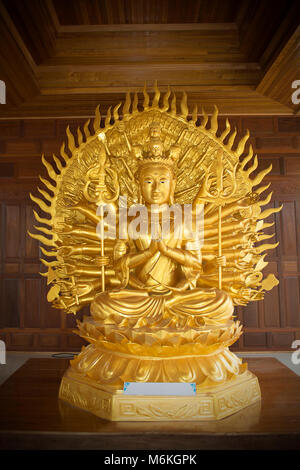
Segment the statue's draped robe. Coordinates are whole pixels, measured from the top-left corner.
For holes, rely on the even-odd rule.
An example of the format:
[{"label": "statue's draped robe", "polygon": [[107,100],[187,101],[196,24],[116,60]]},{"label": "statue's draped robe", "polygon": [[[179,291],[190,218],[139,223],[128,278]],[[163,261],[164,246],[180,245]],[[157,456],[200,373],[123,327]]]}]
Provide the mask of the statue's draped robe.
[{"label": "statue's draped robe", "polygon": [[[130,270],[128,286],[124,289],[113,292],[102,293],[96,296],[91,306],[91,313],[94,319],[107,324],[119,324],[126,319],[130,319],[130,325],[142,326],[146,325],[161,326],[174,326],[179,327],[223,324],[232,317],[234,307],[231,298],[223,291],[212,288],[201,289],[196,287],[197,280],[201,275],[201,271],[180,264],[169,257],[158,251],[142,264]],[[163,240],[168,247],[177,249],[193,255],[201,261],[201,244],[196,234],[192,236],[190,231],[178,227],[172,218],[170,225],[170,229],[163,233]],[[141,253],[149,248],[151,241],[151,234],[135,240],[131,238],[129,233],[128,243],[130,251],[129,255]],[[174,224],[177,231],[175,237],[174,230]],[[185,285],[184,291],[180,286]]]}]

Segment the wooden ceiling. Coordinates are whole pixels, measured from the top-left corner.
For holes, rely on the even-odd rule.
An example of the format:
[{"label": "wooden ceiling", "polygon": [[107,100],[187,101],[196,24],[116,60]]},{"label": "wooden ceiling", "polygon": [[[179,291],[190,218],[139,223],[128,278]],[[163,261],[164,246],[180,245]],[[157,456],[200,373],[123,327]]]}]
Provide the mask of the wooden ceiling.
[{"label": "wooden ceiling", "polygon": [[0,118],[93,116],[96,107],[99,103],[104,114],[110,104],[115,105],[124,98],[124,92],[142,90],[145,81],[151,90],[155,79],[163,92],[169,84],[172,90],[179,93],[186,90],[191,106],[196,103],[211,112],[215,103],[223,115],[246,114],[273,114],[290,115],[299,113],[300,107],[291,102],[292,82],[300,79],[300,0],[277,2],[266,0],[73,0],[0,0],[0,35],[2,47],[0,53],[0,78],[6,82],[7,104],[0,106]]}]

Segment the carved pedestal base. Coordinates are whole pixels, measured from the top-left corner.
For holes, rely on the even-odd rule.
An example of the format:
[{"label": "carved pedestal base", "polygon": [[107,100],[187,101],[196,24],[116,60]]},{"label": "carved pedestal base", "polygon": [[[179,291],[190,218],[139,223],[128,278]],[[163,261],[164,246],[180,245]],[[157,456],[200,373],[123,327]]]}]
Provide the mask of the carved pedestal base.
[{"label": "carved pedestal base", "polygon": [[113,421],[179,421],[202,420],[218,420],[233,414],[250,405],[260,400],[261,396],[258,380],[254,374],[247,370],[223,384],[198,388],[196,396],[136,396],[124,395],[122,390],[115,390],[107,386],[102,386],[91,380],[78,374],[69,368],[62,380],[59,393],[59,397],[70,404],[92,413],[102,418]]}]

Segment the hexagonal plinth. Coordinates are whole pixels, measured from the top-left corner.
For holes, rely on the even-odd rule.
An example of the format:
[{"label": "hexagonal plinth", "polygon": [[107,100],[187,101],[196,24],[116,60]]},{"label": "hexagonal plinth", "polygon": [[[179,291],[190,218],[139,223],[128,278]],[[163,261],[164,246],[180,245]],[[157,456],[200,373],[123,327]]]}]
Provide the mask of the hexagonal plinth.
[{"label": "hexagonal plinth", "polygon": [[195,396],[148,396],[124,395],[123,391],[110,389],[74,372],[70,368],[65,374],[62,380],[59,393],[59,397],[70,404],[92,413],[102,418],[113,421],[173,421],[206,420],[218,420],[233,414],[260,400],[261,396],[258,380],[254,374],[247,370],[225,383],[209,387],[199,388]]}]

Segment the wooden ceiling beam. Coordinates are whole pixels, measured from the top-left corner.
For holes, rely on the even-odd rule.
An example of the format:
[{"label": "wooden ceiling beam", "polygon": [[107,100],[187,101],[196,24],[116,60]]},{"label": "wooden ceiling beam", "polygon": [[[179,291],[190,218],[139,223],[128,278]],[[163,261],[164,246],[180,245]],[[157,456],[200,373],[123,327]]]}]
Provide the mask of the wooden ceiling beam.
[{"label": "wooden ceiling beam", "polygon": [[256,91],[269,98],[277,101],[288,107],[292,110],[292,113],[296,111],[298,105],[292,104],[292,94],[295,90],[291,87],[294,80],[299,80],[300,74],[300,26],[298,26],[294,33],[287,43],[280,52],[263,77],[256,89]]},{"label": "wooden ceiling beam", "polygon": [[162,86],[185,86],[191,89],[195,86],[201,87],[227,85],[247,85],[255,87],[261,76],[261,72],[257,64],[238,63],[186,64],[179,63],[167,64],[149,63],[151,64],[128,64],[88,66],[40,66],[37,72],[38,79],[42,94],[56,94],[56,90],[64,91],[68,95],[75,89],[84,93],[88,92],[89,88],[108,88],[113,93],[117,83],[119,87],[128,88],[142,87],[145,81],[152,84],[157,79]]},{"label": "wooden ceiling beam", "polygon": [[272,64],[280,52],[285,46],[296,30],[299,24],[300,20],[300,2],[295,0],[290,7],[285,17],[283,16],[280,24],[265,50],[259,61],[262,69],[266,72]]},{"label": "wooden ceiling beam", "polygon": [[0,57],[0,78],[5,81],[7,97],[7,106],[17,106],[39,94],[39,88],[35,73],[36,73],[36,66],[32,57],[10,17],[4,5],[0,3],[0,41],[2,45]]},{"label": "wooden ceiling beam", "polygon": [[181,63],[238,62],[249,62],[245,56],[240,52],[237,30],[233,29],[210,28],[201,30],[194,29],[184,30],[127,31],[88,32],[58,33],[55,54],[40,65],[56,65],[71,64],[75,66],[86,65],[96,65],[125,63],[129,64],[138,63],[142,66],[149,61],[168,64],[174,62],[178,63],[180,68]]},{"label": "wooden ceiling beam", "polygon": [[8,0],[1,0],[5,8],[33,59],[37,65],[53,55],[55,50],[56,36],[57,33],[56,28],[58,24],[53,16],[54,13],[48,10],[48,2],[42,1],[30,1]]},{"label": "wooden ceiling beam", "polygon": [[70,0],[53,0],[61,25],[88,24],[124,24],[177,23],[181,22],[186,23],[221,22],[233,22],[235,17],[237,7],[236,0],[227,0],[220,5],[218,0],[120,0],[89,0],[88,2],[78,1],[73,2],[70,8]]},{"label": "wooden ceiling beam", "polygon": [[[271,0],[256,1],[252,0],[244,0],[239,2],[237,18],[237,23],[239,34],[241,51],[248,57],[248,60],[260,62],[265,66],[272,56],[287,40],[299,23],[299,0],[287,0],[283,2],[275,2]],[[275,36],[277,41],[272,42]]]},{"label": "wooden ceiling beam", "polygon": [[172,31],[222,31],[238,31],[237,23],[157,23],[155,24],[91,24],[69,25],[58,25],[57,32],[61,34],[68,34],[72,33],[79,34],[86,33],[84,34],[115,32],[152,32],[159,31],[157,32]]},{"label": "wooden ceiling beam", "polygon": [[[89,93],[65,95],[48,95],[40,96],[30,102],[25,103],[14,110],[4,108],[1,114],[2,118],[21,118],[66,117],[66,118],[83,116],[88,117],[93,116],[97,105],[100,104],[102,115],[106,115],[107,110],[109,106],[113,106],[125,100],[125,91],[138,91],[140,102],[143,100],[142,87],[133,90],[132,88],[127,90],[121,87],[114,90],[114,92],[107,90],[105,92],[95,89],[90,90]],[[277,102],[261,95],[252,88],[246,87],[237,87],[231,86],[225,87],[201,87],[196,91],[191,91],[188,86],[171,89],[176,92],[178,104],[184,90],[188,95],[188,105],[191,112],[196,103],[200,113],[202,105],[208,113],[212,113],[215,105],[219,108],[220,115],[228,116],[233,115],[291,115],[292,111],[288,108]],[[153,96],[152,86],[148,88],[150,96]],[[160,86],[161,92],[166,91],[167,87]]]},{"label": "wooden ceiling beam", "polygon": [[[169,83],[175,92],[187,91],[191,105],[203,105],[211,109],[216,103],[223,115],[260,114],[291,114],[298,110],[291,107],[280,87],[284,86],[283,72],[292,77],[292,65],[299,59],[295,42],[286,49],[285,58],[280,72],[273,87],[271,74],[264,77],[260,63],[266,64],[281,41],[285,38],[291,15],[275,38],[274,31],[287,10],[286,5],[273,9],[274,17],[266,26],[269,1],[261,2],[257,9],[253,8],[254,1],[243,0],[238,15],[238,25],[232,22],[236,19],[233,0],[227,13],[217,11],[217,0],[201,0],[195,10],[195,1],[188,2],[191,13],[176,17],[170,6],[157,18],[158,23],[144,24],[143,15],[156,21],[156,16],[142,9],[124,13],[116,12],[120,5],[106,0],[105,5],[93,0],[69,12],[70,3],[66,1],[46,0],[34,2],[21,2],[17,0],[2,0],[1,31],[3,42],[7,46],[1,56],[0,63],[3,73],[0,78],[6,80],[10,106],[1,106],[1,115],[6,118],[33,117],[92,116],[97,104],[101,104],[105,113],[108,106],[122,100],[125,92],[143,88],[144,81],[151,84],[157,79],[163,92]],[[162,10],[158,3],[151,2],[151,8]],[[116,14],[122,24],[110,24],[115,22]],[[202,12],[205,4],[210,13]],[[95,21],[106,24],[88,24]],[[180,17],[180,21],[190,21],[186,23],[176,22]],[[64,25],[58,20],[64,17]],[[273,35],[273,43],[267,48]],[[278,64],[274,62],[274,74]],[[128,14],[132,21],[128,24]]]}]

